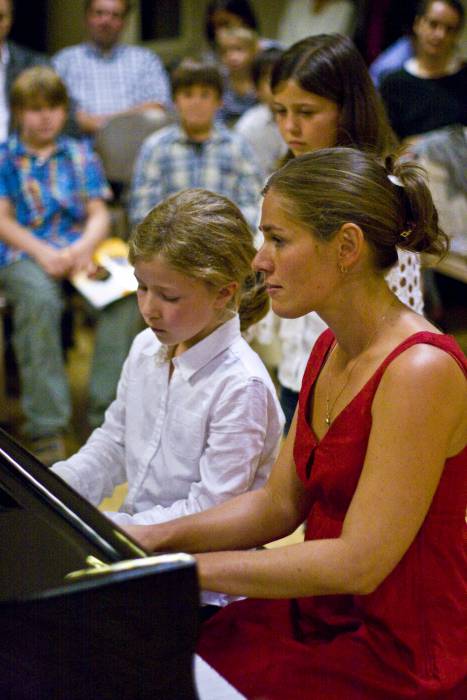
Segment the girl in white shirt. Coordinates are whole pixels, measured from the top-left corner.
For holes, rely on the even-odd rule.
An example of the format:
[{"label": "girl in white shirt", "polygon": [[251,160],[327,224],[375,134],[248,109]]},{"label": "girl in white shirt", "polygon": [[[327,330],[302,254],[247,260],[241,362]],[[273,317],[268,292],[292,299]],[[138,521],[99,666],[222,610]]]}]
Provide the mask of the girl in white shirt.
[{"label": "girl in white shirt", "polygon": [[116,398],[107,411],[103,425],[95,430],[77,454],[52,469],[94,505],[113,492],[115,486],[128,481],[128,493],[119,513],[106,513],[118,525],[158,523],[203,510],[243,492],[263,485],[274,461],[281,436],[283,417],[272,381],[262,362],[240,333],[267,313],[269,299],[250,268],[255,252],[252,235],[239,209],[228,198],[200,189],[189,189],[170,197],[154,208],[136,228],[130,241],[130,257],[139,284],[137,293],[139,308],[148,328],[136,337],[123,368]]}]

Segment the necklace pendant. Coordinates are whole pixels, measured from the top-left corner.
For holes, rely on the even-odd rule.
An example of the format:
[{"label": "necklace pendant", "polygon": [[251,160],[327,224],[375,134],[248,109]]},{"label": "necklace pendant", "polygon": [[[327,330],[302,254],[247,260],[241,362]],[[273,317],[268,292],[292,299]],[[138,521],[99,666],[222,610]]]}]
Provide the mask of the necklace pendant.
[{"label": "necklace pendant", "polygon": [[331,419],[330,416],[326,416],[325,418],[325,422],[328,427],[329,427],[331,423]]}]

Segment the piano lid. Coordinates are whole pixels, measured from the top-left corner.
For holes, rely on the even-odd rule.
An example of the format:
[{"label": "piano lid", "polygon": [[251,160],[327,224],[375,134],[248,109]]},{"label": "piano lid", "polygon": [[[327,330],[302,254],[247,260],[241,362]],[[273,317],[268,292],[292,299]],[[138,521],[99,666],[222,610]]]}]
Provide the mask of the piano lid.
[{"label": "piano lid", "polygon": [[68,584],[70,572],[147,556],[146,552],[124,532],[78,494],[4,431],[0,429],[0,599],[21,598],[37,591]]}]

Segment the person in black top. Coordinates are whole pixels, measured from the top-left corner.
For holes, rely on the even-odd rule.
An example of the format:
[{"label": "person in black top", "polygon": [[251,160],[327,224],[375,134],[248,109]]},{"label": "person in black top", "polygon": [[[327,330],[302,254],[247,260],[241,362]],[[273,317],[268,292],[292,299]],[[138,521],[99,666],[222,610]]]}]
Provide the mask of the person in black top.
[{"label": "person in black top", "polygon": [[407,61],[401,69],[389,74],[383,79],[380,89],[392,127],[400,138],[404,139],[454,124],[467,124],[467,66],[456,54],[456,43],[464,23],[465,13],[462,3],[457,0],[423,0],[414,23],[414,30],[416,51],[415,56]]}]

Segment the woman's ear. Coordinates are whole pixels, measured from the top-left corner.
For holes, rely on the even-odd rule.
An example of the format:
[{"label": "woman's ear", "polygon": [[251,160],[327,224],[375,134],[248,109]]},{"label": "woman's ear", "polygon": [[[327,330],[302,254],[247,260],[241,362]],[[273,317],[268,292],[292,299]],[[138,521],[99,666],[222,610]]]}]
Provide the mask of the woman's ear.
[{"label": "woman's ear", "polygon": [[340,228],[337,234],[337,239],[338,245],[337,249],[338,259],[338,267],[343,271],[350,271],[361,258],[363,252],[365,240],[362,229],[357,225],[351,222],[346,222]]},{"label": "woman's ear", "polygon": [[235,295],[239,287],[239,283],[235,281],[232,281],[217,291],[215,302],[215,307],[221,309],[225,308],[225,307],[231,300]]}]

